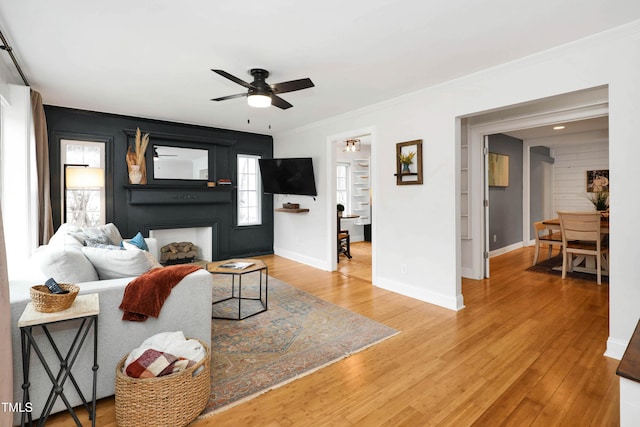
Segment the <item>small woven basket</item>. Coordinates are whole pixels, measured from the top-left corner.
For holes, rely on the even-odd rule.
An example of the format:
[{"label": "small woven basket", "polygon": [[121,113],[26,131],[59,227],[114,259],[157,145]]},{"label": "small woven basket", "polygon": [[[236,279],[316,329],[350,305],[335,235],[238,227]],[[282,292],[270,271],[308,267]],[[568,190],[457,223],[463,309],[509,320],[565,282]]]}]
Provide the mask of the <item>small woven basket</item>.
[{"label": "small woven basket", "polygon": [[[152,378],[132,378],[122,372],[127,355],[116,365],[115,396],[116,422],[119,427],[160,426],[185,426],[195,419],[205,408],[210,398],[210,351],[207,345],[198,339],[207,352],[205,358],[181,372],[164,376]],[[203,369],[195,373],[201,366]]]},{"label": "small woven basket", "polygon": [[66,294],[57,294],[51,293],[45,285],[35,285],[30,288],[30,295],[34,308],[38,311],[48,313],[61,311],[70,308],[74,301],[80,289],[77,285],[60,283],[59,285],[63,290],[67,290],[70,292]]}]

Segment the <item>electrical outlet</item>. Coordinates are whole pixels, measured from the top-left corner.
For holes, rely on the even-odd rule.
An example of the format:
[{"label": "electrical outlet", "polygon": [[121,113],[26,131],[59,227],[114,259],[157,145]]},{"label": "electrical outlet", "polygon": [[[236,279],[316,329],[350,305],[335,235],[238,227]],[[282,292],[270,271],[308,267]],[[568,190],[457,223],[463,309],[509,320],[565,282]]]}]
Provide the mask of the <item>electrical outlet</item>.
[{"label": "electrical outlet", "polygon": [[493,237],[493,241],[494,243],[497,242],[497,235],[494,234]]},{"label": "electrical outlet", "polygon": [[406,274],[407,272],[407,264],[401,264],[401,272],[402,274]]}]

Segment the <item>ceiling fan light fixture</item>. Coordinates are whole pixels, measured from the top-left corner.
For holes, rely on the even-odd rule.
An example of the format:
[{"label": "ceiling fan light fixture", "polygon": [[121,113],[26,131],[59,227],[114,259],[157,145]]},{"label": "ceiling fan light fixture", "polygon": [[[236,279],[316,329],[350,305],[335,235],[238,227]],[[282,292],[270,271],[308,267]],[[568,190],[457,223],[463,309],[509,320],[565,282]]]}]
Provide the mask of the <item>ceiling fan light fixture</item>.
[{"label": "ceiling fan light fixture", "polygon": [[248,105],[255,108],[265,108],[271,106],[271,96],[257,93],[255,94],[249,94],[247,98]]}]

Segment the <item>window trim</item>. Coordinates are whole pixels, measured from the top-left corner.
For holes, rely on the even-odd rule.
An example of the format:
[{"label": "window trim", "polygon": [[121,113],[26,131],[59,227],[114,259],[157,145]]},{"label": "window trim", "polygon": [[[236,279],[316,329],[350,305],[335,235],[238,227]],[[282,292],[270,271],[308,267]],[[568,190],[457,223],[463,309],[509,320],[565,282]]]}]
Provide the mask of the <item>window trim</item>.
[{"label": "window trim", "polygon": [[106,166],[107,160],[107,145],[105,141],[99,141],[87,139],[64,138],[60,138],[59,141],[60,178],[60,192],[61,196],[60,203],[60,217],[62,222],[65,217],[65,207],[64,198],[68,197],[64,189],[64,173],[66,161],[66,147],[69,145],[83,145],[90,146],[94,145],[99,147],[100,153],[100,165],[96,167],[102,168],[105,172],[105,187],[103,187],[99,190],[100,204],[101,207],[99,225],[103,225],[107,223],[107,206],[106,202],[107,198],[106,177],[107,170]]},{"label": "window trim", "polygon": [[[259,170],[258,160],[262,158],[261,155],[242,153],[238,153],[236,156],[236,169],[237,184],[238,182],[236,193],[236,226],[240,227],[263,226],[263,219],[262,210],[263,206],[262,195],[262,188]],[[241,222],[240,214],[241,210],[239,205],[240,195],[241,192],[252,192],[255,191],[256,209],[256,222]],[[255,175],[255,190],[245,190],[240,188],[241,179],[240,178],[241,171],[240,170],[239,163],[241,158],[250,159],[256,162]],[[246,173],[244,175],[252,175]]]},{"label": "window trim", "polygon": [[[339,199],[338,192],[344,191],[346,200],[344,204],[345,208],[345,213],[351,213],[351,166],[350,162],[336,162],[336,198]],[[340,191],[337,187],[337,171],[338,167],[344,167],[345,171],[345,189]]]}]

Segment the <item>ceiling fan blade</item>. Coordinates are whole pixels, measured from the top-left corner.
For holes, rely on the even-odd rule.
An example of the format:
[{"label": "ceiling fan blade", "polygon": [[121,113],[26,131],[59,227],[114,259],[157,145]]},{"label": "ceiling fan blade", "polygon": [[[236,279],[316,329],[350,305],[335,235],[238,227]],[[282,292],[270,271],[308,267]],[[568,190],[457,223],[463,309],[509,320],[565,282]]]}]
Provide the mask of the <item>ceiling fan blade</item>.
[{"label": "ceiling fan blade", "polygon": [[238,98],[247,96],[247,93],[238,93],[240,94],[236,94],[222,97],[213,99],[210,100],[212,101],[221,101]]},{"label": "ceiling fan blade", "polygon": [[253,85],[242,80],[230,74],[223,70],[213,69],[210,70],[214,72],[248,89],[253,88]]},{"label": "ceiling fan blade", "polygon": [[293,105],[281,98],[274,94],[273,93],[271,97],[272,99],[272,105],[284,110],[285,109],[291,108]]},{"label": "ceiling fan blade", "polygon": [[290,92],[309,88],[314,87],[314,83],[308,78],[303,78],[305,79],[301,79],[284,82],[274,84],[270,85],[273,91],[273,93],[277,94]]}]

